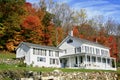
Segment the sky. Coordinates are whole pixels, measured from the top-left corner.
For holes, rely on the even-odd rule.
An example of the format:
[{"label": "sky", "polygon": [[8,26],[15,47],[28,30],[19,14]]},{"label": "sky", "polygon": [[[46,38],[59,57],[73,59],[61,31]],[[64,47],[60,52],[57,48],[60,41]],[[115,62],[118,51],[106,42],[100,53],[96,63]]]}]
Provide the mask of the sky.
[{"label": "sky", "polygon": [[[82,9],[86,9],[88,16],[89,17],[93,17],[97,15],[104,15],[104,17],[110,17],[116,21],[120,23],[120,0],[52,0],[57,2],[64,3],[65,2],[66,3],[73,9],[78,10]],[[33,3],[37,3],[40,1],[38,0],[26,0],[28,2]]]}]

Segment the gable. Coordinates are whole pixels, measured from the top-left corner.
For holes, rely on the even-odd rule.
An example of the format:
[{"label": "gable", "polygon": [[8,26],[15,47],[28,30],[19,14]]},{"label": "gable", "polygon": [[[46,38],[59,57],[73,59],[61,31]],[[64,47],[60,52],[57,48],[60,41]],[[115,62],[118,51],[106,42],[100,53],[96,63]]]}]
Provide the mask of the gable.
[{"label": "gable", "polygon": [[63,43],[67,42],[69,44],[73,44],[73,46],[78,46],[79,45],[80,46],[82,44],[90,45],[103,48],[110,49],[110,48],[102,45],[95,42],[94,42],[87,40],[79,38],[77,38],[69,35],[57,46],[60,47]]},{"label": "gable", "polygon": [[28,52],[30,48],[30,47],[26,45],[22,42],[21,42],[16,49],[16,51],[21,51]]},{"label": "gable", "polygon": [[75,38],[68,36],[58,45],[59,48],[63,47],[61,48],[69,48],[78,47],[82,45],[82,42],[75,39]]},{"label": "gable", "polygon": [[31,48],[23,43],[25,42],[21,42],[15,50],[17,50],[17,49],[22,47],[25,46],[27,48]]}]

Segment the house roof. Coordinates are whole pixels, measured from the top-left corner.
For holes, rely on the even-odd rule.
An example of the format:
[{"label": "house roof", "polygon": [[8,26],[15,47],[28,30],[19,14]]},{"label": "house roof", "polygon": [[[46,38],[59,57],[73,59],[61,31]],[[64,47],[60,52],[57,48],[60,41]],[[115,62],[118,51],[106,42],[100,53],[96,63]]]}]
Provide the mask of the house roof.
[{"label": "house roof", "polygon": [[81,43],[91,45],[104,48],[110,49],[110,48],[105,46],[98,43],[87,40],[75,37],[69,35],[57,46],[60,47],[68,38],[73,39],[79,42],[83,42]]},{"label": "house roof", "polygon": [[25,42],[21,42],[18,47],[17,46],[16,51],[17,49],[18,48],[23,44],[31,48],[35,48],[44,49],[51,50],[62,51],[62,50],[56,47],[49,46],[45,46],[36,44]]}]

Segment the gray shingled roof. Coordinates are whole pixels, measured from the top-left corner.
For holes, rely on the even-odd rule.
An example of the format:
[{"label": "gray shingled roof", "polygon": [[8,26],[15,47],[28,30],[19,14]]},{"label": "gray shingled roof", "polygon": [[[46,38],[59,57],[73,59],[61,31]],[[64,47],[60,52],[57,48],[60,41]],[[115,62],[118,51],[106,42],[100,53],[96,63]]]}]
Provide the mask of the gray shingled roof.
[{"label": "gray shingled roof", "polygon": [[49,46],[45,46],[41,45],[30,43],[26,42],[22,42],[21,44],[25,44],[27,46],[31,48],[37,48],[50,50],[55,50],[60,51],[62,50],[56,47]]},{"label": "gray shingled roof", "polygon": [[105,46],[98,43],[87,40],[75,37],[69,35],[60,43],[61,44],[57,46],[59,47],[64,41],[66,41],[67,38],[70,38],[75,40],[79,42],[83,42],[81,43],[86,44],[96,46],[104,48],[106,48],[110,49],[110,48]]},{"label": "gray shingled roof", "polygon": [[86,44],[98,46],[99,47],[108,48],[110,47],[107,47],[96,42],[94,42],[87,40],[79,38],[78,38],[71,36],[73,38],[77,40],[77,41],[81,41],[81,42]]}]

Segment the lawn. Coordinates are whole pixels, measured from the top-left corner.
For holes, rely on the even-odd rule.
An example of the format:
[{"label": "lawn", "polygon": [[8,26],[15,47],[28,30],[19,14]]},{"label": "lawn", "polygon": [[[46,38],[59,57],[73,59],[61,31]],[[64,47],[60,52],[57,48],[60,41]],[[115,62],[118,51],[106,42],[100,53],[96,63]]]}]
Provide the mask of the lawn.
[{"label": "lawn", "polygon": [[[23,70],[30,71],[43,72],[50,72],[56,70],[56,69],[61,71],[64,72],[97,72],[101,71],[106,72],[115,72],[115,71],[105,70],[97,70],[83,69],[76,69],[62,68],[47,68],[43,67],[45,68],[35,67],[29,67],[31,66],[27,67],[19,67],[19,65],[15,64],[17,65],[10,65],[4,64],[0,64],[0,71],[3,70]],[[117,71],[118,73],[120,70]]]},{"label": "lawn", "polygon": [[[92,71],[97,72],[102,71],[106,71],[109,72],[107,71],[111,72],[115,72],[116,71],[102,70],[96,70],[82,69],[75,69],[61,68],[46,68],[32,67],[27,67],[19,66],[19,64],[13,64],[15,65],[8,64],[10,65],[2,63],[0,65],[0,70],[20,70],[18,69],[23,70],[31,71],[35,71],[40,72],[38,71],[46,72],[50,72],[55,70],[56,69],[60,70],[64,72],[94,72]],[[15,54],[14,53],[4,52],[0,52],[0,59],[11,59],[15,58]],[[120,73],[120,69],[118,69],[117,72]]]},{"label": "lawn", "polygon": [[5,51],[0,51],[0,59],[10,59],[15,58],[16,54],[15,56],[15,53],[12,53]]}]

